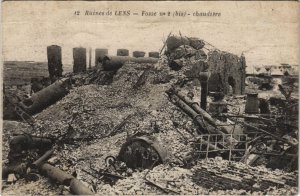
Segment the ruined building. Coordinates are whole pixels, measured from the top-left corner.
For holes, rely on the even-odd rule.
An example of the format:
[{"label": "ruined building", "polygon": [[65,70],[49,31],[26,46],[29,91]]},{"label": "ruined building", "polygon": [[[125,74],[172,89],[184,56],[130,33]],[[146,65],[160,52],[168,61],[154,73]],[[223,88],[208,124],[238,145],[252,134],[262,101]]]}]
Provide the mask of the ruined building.
[{"label": "ruined building", "polygon": [[211,73],[208,83],[208,87],[209,91],[221,91],[228,95],[230,93],[235,94],[243,94],[245,89],[246,65],[245,56],[238,57],[237,55],[221,51],[215,50],[209,52],[207,62],[209,66],[209,70]]},{"label": "ruined building", "polygon": [[208,71],[210,76],[208,82],[208,92],[222,92],[226,94],[243,94],[245,89],[246,66],[245,57],[242,55],[241,57],[227,52],[221,51],[205,41],[198,38],[177,36],[172,35],[167,38],[166,43],[166,48],[165,54],[168,60],[168,64],[171,69],[177,71],[181,70],[183,67],[187,67],[191,66],[190,72],[187,72],[186,76],[190,78],[199,78],[199,73]]}]

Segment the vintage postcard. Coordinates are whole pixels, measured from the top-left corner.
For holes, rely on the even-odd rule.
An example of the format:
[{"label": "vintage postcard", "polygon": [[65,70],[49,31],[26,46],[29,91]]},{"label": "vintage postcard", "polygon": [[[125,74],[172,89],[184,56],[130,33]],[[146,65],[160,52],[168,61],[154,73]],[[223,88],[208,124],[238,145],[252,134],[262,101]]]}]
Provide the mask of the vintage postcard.
[{"label": "vintage postcard", "polygon": [[116,1],[4,1],[1,6],[2,44],[2,162],[2,195],[206,195],[298,195],[298,145],[299,129],[298,122],[299,94],[298,90],[299,78],[299,3],[294,1]]}]

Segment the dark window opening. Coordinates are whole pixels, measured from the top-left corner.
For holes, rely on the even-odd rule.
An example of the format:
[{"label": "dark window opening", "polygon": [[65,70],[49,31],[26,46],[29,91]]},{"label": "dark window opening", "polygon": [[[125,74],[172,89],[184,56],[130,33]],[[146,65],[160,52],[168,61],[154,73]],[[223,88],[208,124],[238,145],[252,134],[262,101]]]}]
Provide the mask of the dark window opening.
[{"label": "dark window opening", "polygon": [[228,76],[228,83],[231,89],[228,91],[232,91],[229,93],[233,92],[231,93],[235,94],[235,81],[231,75],[229,78]]}]

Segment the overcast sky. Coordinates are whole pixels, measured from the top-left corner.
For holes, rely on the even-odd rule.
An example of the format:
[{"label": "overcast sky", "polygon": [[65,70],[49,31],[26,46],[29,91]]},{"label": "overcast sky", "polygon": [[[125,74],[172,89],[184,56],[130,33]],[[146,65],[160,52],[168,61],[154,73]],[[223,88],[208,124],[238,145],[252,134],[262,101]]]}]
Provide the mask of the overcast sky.
[{"label": "overcast sky", "polygon": [[[2,11],[3,29],[3,50],[4,60],[20,60],[47,61],[46,49],[48,45],[56,44],[62,46],[63,64],[72,64],[72,47],[108,48],[111,55],[116,54],[116,48],[126,48],[132,51],[136,50],[151,51],[158,51],[163,46],[163,41],[171,31],[177,35],[180,30],[183,35],[197,37],[205,40],[220,49],[239,55],[244,51],[248,65],[276,64],[285,63],[298,64],[298,9],[298,2],[176,2],[71,2],[4,2]],[[154,16],[150,17],[132,16],[133,11],[140,14],[142,10],[155,12],[164,11],[186,11],[191,14],[195,12],[221,12],[221,17],[195,17],[191,16],[181,17],[166,17]],[[84,16],[85,10],[94,11],[105,11],[109,10],[113,12],[113,16]],[[114,16],[115,10],[131,10],[131,16]],[[80,11],[80,15],[74,15],[74,11]]]}]

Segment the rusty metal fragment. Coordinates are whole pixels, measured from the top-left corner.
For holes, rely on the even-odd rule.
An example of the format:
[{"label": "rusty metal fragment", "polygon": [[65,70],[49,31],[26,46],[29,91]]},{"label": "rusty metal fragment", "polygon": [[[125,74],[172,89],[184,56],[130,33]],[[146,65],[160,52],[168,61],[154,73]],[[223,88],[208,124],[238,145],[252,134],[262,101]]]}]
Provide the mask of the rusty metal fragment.
[{"label": "rusty metal fragment", "polygon": [[165,162],[167,158],[167,152],[160,142],[157,141],[157,139],[144,136],[140,137],[131,138],[125,143],[122,146],[118,156],[117,159],[126,163],[127,167],[136,169],[137,168],[148,169]]}]

